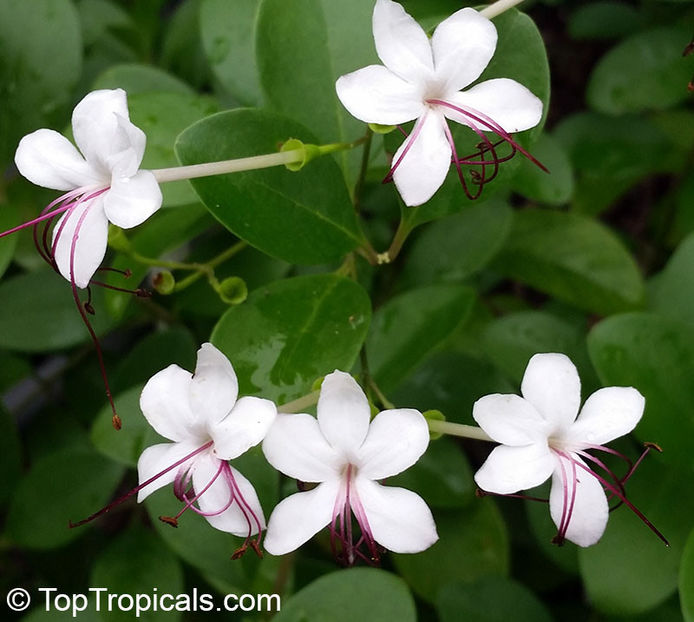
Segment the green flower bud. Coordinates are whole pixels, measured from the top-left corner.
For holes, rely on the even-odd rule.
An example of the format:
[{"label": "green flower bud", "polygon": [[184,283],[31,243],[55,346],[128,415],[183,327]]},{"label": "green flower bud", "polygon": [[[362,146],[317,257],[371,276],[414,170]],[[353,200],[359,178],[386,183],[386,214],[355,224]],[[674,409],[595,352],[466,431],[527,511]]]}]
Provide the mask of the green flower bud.
[{"label": "green flower bud", "polygon": [[173,274],[167,270],[162,270],[155,274],[152,280],[152,286],[159,294],[166,295],[173,293],[176,283]]},{"label": "green flower bud", "polygon": [[287,169],[294,172],[298,171],[314,158],[322,154],[318,146],[310,144],[305,144],[297,139],[291,138],[282,145],[280,151],[283,152],[299,150],[303,151],[303,155],[302,159],[296,162],[285,164]]},{"label": "green flower bud", "polygon": [[248,295],[248,289],[244,280],[237,276],[233,276],[225,279],[220,283],[217,291],[223,301],[228,304],[233,305],[237,305],[243,303],[246,299]]}]

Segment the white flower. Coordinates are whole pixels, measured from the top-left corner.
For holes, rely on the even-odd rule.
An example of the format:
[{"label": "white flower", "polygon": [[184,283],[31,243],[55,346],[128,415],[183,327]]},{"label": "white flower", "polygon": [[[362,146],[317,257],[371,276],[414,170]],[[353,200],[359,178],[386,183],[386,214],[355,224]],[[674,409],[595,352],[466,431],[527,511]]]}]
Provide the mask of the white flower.
[{"label": "white flower", "polygon": [[258,542],[250,542],[250,536],[261,533],[265,526],[264,515],[253,485],[227,461],[239,456],[262,440],[276,416],[276,407],[271,401],[254,397],[243,397],[237,400],[238,386],[236,375],[228,359],[211,344],[205,342],[199,350],[194,375],[174,364],[159,372],[148,381],[141,394],[140,405],[146,419],[158,433],[174,442],[154,445],[144,450],[138,462],[139,483],[138,502],[165,485],[174,482],[174,493],[185,505],[175,517],[161,517],[164,521],[174,525],[185,510],[192,509],[206,518],[214,528],[248,538],[239,552],[244,552],[249,542],[259,553]]},{"label": "white flower", "polygon": [[[474,404],[473,417],[487,434],[502,445],[494,449],[474,477],[481,490],[502,494],[510,494],[537,486],[552,476],[552,483],[549,501],[551,516],[558,529],[557,544],[567,539],[581,546],[589,546],[598,542],[606,527],[609,509],[604,489],[630,507],[662,538],[659,534],[625,497],[623,485],[627,478],[620,480],[598,459],[590,455],[586,450],[601,450],[623,457],[602,445],[632,431],[642,416],[645,400],[636,389],[628,387],[611,387],[598,390],[587,399],[579,415],[581,397],[579,376],[575,367],[564,354],[536,354],[529,362],[522,381],[521,392],[523,396],[494,394],[483,397]],[[590,469],[585,460],[596,465],[607,474],[608,479]]]},{"label": "white flower", "polygon": [[412,206],[426,202],[444,182],[452,158],[464,182],[459,166],[471,162],[458,157],[446,119],[466,125],[478,134],[493,157],[488,163],[496,166],[502,160],[494,155],[494,147],[482,132],[491,131],[529,157],[511,138],[509,133],[529,129],[538,124],[542,116],[542,102],[525,87],[513,80],[504,78],[487,80],[465,91],[460,90],[477,80],[490,61],[496,48],[497,34],[493,23],[471,8],[461,9],[439,24],[430,41],[424,31],[399,4],[390,0],[377,0],[373,14],[373,32],[377,53],[384,65],[372,65],[339,78],[336,84],[338,97],[352,115],[368,123],[397,125],[416,119],[414,130],[395,154],[391,171],[386,179],[392,177],[405,203]]},{"label": "white flower", "polygon": [[34,225],[45,221],[49,227],[57,215],[64,214],[53,229],[52,244],[48,243],[46,233],[40,252],[65,278],[81,288],[85,288],[105,256],[109,222],[123,228],[130,228],[143,222],[161,206],[162,194],[152,172],[138,170],[145,150],[146,137],[142,131],[130,122],[125,91],[120,89],[92,91],[75,106],[72,117],[72,128],[77,150],[68,139],[52,129],[40,129],[22,138],[16,151],[15,162],[22,175],[39,186],[68,192],[48,206],[39,218],[22,226]]},{"label": "white flower", "polygon": [[[263,451],[270,464],[285,474],[302,482],[319,483],[312,490],[295,494],[279,502],[270,517],[265,547],[274,556],[295,550],[325,526],[330,525],[332,550],[349,566],[359,557],[369,561],[378,561],[379,555],[376,543],[395,552],[412,553],[421,551],[432,545],[438,538],[432,515],[426,503],[416,494],[402,488],[381,486],[377,481],[397,474],[414,464],[427,448],[429,439],[428,427],[422,414],[412,409],[384,410],[370,422],[370,406],[362,390],[349,374],[337,370],[324,378],[317,407],[317,419],[307,414],[279,415],[263,442]],[[352,535],[352,512],[362,532],[358,540]],[[359,550],[362,542],[367,550],[367,556]]]}]

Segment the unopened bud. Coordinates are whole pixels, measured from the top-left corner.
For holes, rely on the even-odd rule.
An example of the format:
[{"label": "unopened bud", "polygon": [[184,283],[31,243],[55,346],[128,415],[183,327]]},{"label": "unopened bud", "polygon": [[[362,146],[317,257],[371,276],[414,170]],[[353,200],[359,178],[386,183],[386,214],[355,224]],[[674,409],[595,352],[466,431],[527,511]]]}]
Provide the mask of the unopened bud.
[{"label": "unopened bud", "polygon": [[176,283],[173,274],[167,270],[163,270],[154,275],[152,282],[152,286],[159,294],[166,295],[173,293]]},{"label": "unopened bud", "polygon": [[247,286],[244,280],[236,276],[225,278],[219,285],[218,292],[222,300],[226,303],[232,305],[238,305],[245,301],[248,295],[248,291]]}]

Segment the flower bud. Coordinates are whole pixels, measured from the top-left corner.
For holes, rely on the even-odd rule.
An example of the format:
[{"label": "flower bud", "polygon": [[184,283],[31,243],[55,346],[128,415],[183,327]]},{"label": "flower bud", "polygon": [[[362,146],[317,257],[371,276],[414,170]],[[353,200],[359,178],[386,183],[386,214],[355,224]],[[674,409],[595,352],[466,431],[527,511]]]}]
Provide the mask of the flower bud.
[{"label": "flower bud", "polygon": [[155,274],[152,280],[152,286],[159,294],[166,295],[173,293],[176,283],[173,274],[167,270],[162,270]]},{"label": "flower bud", "polygon": [[222,300],[226,303],[232,305],[238,305],[245,301],[248,295],[248,291],[247,286],[244,280],[236,276],[225,278],[220,284],[217,290]]}]

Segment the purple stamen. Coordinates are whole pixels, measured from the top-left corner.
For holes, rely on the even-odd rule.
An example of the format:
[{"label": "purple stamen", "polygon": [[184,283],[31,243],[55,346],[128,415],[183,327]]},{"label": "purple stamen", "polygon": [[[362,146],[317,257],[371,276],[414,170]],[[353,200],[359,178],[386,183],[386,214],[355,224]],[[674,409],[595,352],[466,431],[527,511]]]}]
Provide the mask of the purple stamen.
[{"label": "purple stamen", "polygon": [[212,440],[203,445],[172,464],[153,476],[129,491],[100,510],[86,518],[75,523],[69,520],[69,527],[74,528],[85,524],[109,512],[110,510],[119,505],[138,492],[167,473],[183,464],[195,456],[210,448],[213,444]]},{"label": "purple stamen", "polygon": [[412,132],[409,136],[405,146],[397,161],[394,164],[384,179],[382,183],[387,183],[391,181],[396,170],[399,167],[405,156],[409,151],[420,133],[427,116],[427,111],[417,120]]}]

